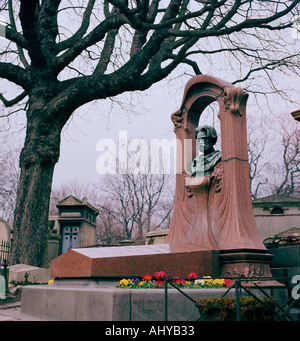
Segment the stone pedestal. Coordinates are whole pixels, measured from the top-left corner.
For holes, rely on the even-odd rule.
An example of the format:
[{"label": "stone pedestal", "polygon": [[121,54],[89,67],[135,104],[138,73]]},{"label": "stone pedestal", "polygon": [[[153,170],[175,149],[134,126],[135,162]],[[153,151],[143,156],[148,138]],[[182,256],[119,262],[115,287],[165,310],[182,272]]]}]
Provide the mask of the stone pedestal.
[{"label": "stone pedestal", "polygon": [[248,281],[246,284],[244,281],[243,285],[251,286],[255,283],[260,286],[276,286],[280,287],[283,285],[278,282],[272,279],[272,275],[270,267],[270,263],[274,255],[268,253],[267,250],[256,249],[235,249],[231,250],[221,250],[219,256],[221,263],[221,277],[228,278],[237,278],[241,279],[246,278],[251,278],[256,281]]}]

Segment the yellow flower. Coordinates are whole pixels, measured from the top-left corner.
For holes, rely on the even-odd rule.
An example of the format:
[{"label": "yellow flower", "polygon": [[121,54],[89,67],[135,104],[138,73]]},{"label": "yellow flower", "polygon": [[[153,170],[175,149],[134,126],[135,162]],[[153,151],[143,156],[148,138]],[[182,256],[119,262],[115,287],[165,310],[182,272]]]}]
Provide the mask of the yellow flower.
[{"label": "yellow flower", "polygon": [[225,281],[224,279],[214,279],[212,283],[214,284],[212,285],[222,285],[226,282]]},{"label": "yellow flower", "polygon": [[142,280],[138,285],[138,286],[142,286],[144,282]]},{"label": "yellow flower", "polygon": [[55,281],[53,280],[49,280],[48,283],[49,286],[51,284]]},{"label": "yellow flower", "polygon": [[129,279],[124,279],[126,278],[122,279],[119,283],[120,286],[125,287],[129,285],[130,283],[131,285],[131,280]]},{"label": "yellow flower", "polygon": [[212,276],[204,276],[203,278],[205,282],[205,283],[209,285],[210,283],[211,285],[213,281],[211,277]]},{"label": "yellow flower", "polygon": [[214,279],[212,283],[214,285],[220,285],[221,284],[220,279]]}]

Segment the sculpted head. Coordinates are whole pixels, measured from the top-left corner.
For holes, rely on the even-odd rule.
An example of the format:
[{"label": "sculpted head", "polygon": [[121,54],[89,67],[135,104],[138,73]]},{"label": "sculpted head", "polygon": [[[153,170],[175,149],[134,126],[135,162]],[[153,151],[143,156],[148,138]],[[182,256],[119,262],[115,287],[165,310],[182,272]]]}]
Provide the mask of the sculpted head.
[{"label": "sculpted head", "polygon": [[195,130],[195,137],[199,146],[199,150],[204,150],[204,154],[207,155],[213,152],[214,150],[213,146],[216,144],[217,140],[217,133],[214,127],[206,125],[202,125],[204,126],[197,127]]}]

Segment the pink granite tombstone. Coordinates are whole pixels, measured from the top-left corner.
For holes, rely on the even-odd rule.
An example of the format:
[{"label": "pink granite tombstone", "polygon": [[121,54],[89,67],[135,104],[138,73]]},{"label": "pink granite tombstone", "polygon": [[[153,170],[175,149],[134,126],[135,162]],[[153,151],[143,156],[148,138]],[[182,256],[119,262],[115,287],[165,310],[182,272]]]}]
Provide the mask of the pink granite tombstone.
[{"label": "pink granite tombstone", "polygon": [[[201,249],[206,249],[220,250],[220,258],[223,262],[222,276],[271,276],[269,265],[271,255],[266,254],[266,249],[261,240],[257,230],[253,214],[250,190],[246,121],[246,103],[249,95],[240,88],[235,88],[232,84],[209,76],[201,75],[193,78],[187,83],[180,109],[172,115],[176,137],[180,142],[181,150],[177,150],[177,164],[176,187],[174,209],[170,230],[167,240],[172,250],[188,245],[194,248],[196,244]],[[197,126],[202,112],[212,101],[217,101],[219,105],[218,119],[220,119],[222,160],[215,168],[210,177],[193,178],[188,171],[188,166],[196,154],[194,133]],[[188,146],[192,144],[192,151],[190,154]]]},{"label": "pink granite tombstone", "polygon": [[[271,276],[269,265],[272,256],[267,253],[258,233],[253,215],[250,190],[246,122],[246,104],[248,95],[245,91],[217,78],[200,75],[191,79],[186,85],[180,109],[171,115],[177,140],[177,164],[176,185],[174,209],[167,244],[135,247],[128,246],[115,249],[109,248],[91,252],[86,249],[69,250],[51,263],[52,277],[101,277],[106,275],[114,277],[133,276],[141,276],[163,270],[170,276],[186,276],[191,271],[197,272],[199,276],[208,275],[230,277],[253,276],[261,278]],[[188,170],[191,162],[196,155],[195,129],[198,125],[201,114],[208,105],[214,101],[218,101],[221,132],[221,147],[222,157],[210,176],[193,177]]]}]

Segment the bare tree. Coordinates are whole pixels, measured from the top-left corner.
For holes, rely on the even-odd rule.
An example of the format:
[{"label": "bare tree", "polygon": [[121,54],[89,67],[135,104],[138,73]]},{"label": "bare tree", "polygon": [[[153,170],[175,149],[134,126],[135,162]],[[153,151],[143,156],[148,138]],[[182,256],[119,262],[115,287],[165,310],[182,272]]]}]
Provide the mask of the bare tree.
[{"label": "bare tree", "polygon": [[[94,100],[110,98],[125,92],[147,89],[167,76],[181,64],[187,64],[197,75],[208,66],[207,60],[211,55],[228,54],[239,63],[247,62],[246,68],[240,68],[235,83],[247,80],[254,85],[254,73],[263,70],[269,86],[274,87],[269,74],[276,68],[290,72],[299,72],[299,55],[291,52],[283,42],[286,38],[279,34],[292,26],[299,1],[220,0],[196,2],[192,0],[106,0],[100,1],[90,0],[80,1],[54,0],[7,0],[1,8],[1,13],[7,14],[9,22],[5,30],[5,43],[1,42],[0,77],[8,81],[0,97],[3,105],[12,109],[1,116],[6,116],[21,108],[26,110],[27,126],[25,142],[20,157],[21,172],[14,218],[14,232],[13,261],[40,266],[44,261],[50,192],[54,167],[59,158],[61,131],[75,110],[81,106]],[[271,32],[277,34],[276,40],[269,41],[267,36]],[[10,84],[15,84],[19,92],[12,88]],[[197,57],[198,64],[193,56]]]},{"label": "bare tree", "polygon": [[97,219],[96,239],[97,243],[110,245],[111,244],[117,244],[118,242],[127,238],[126,234],[125,236],[124,226],[117,221],[112,213],[115,208],[114,206],[115,202],[107,200],[102,201],[100,197],[99,200],[102,204],[99,211],[99,215]]},{"label": "bare tree", "polygon": [[157,228],[163,225],[170,215],[172,208],[174,193],[167,191],[170,197],[169,206],[167,205],[167,201],[162,198],[166,192],[166,179],[170,175],[154,175],[150,173],[144,174],[133,174],[128,172],[124,174],[106,176],[101,190],[102,203],[99,205],[102,211],[106,211],[106,215],[109,214],[117,223],[123,227],[124,235],[127,239],[134,239],[139,243],[143,242],[144,233],[148,232]]},{"label": "bare tree", "polygon": [[3,141],[1,145],[0,162],[0,217],[12,223],[13,218],[17,193],[18,184],[20,172],[18,165],[18,156],[20,152],[20,149],[16,147],[12,148]]},{"label": "bare tree", "polygon": [[248,151],[249,173],[251,193],[253,199],[256,199],[261,193],[262,186],[268,183],[266,176],[265,170],[270,160],[267,149],[268,143],[270,138],[270,134],[268,129],[266,129],[268,119],[264,116],[263,118],[248,116],[247,134],[248,142]]},{"label": "bare tree", "polygon": [[57,214],[58,211],[56,207],[54,198],[56,197],[61,200],[65,198],[70,195],[72,195],[80,199],[87,197],[89,202],[93,203],[98,199],[97,195],[95,191],[95,184],[89,182],[85,182],[77,179],[74,179],[66,183],[63,183],[60,187],[56,187],[52,189],[50,198],[49,213],[52,214]]},{"label": "bare tree", "polygon": [[278,121],[277,127],[275,126],[274,140],[280,142],[277,144],[273,143],[274,149],[271,155],[273,160],[272,168],[268,167],[268,180],[271,192],[275,194],[300,196],[300,126],[287,112],[285,115],[281,115],[286,119]]},{"label": "bare tree", "polygon": [[[300,125],[293,119],[289,113],[285,112],[280,114],[280,119],[273,114],[272,117],[259,118],[255,117],[250,118],[248,126],[248,147],[250,180],[252,199],[273,194],[292,195],[299,196],[300,192],[300,156],[299,152],[300,144]],[[272,125],[269,124],[272,120]]]}]

